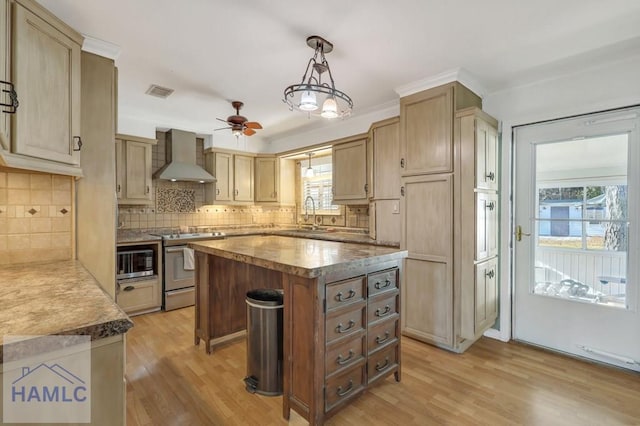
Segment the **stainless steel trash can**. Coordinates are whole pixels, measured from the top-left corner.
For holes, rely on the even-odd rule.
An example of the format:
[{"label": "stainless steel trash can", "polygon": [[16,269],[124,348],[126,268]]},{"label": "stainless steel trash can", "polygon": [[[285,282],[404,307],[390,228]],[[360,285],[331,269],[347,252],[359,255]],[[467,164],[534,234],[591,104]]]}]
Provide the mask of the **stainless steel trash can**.
[{"label": "stainless steel trash can", "polygon": [[283,350],[283,290],[259,289],[250,291],[246,294],[247,314],[247,375],[244,380],[248,392],[269,396],[282,395],[283,371],[282,373]]}]

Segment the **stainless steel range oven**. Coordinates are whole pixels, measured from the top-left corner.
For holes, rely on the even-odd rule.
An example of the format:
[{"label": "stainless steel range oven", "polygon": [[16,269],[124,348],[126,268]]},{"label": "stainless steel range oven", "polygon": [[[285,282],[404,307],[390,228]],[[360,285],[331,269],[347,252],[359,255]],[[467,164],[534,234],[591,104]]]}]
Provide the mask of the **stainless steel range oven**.
[{"label": "stainless steel range oven", "polygon": [[[163,275],[164,279],[163,290],[163,306],[164,310],[171,310],[193,305],[195,301],[195,271],[189,267],[189,250],[187,244],[192,241],[199,241],[217,239],[222,239],[226,236],[220,232],[208,233],[172,234],[162,235],[164,253],[163,266]],[[185,254],[188,259],[185,261]]]}]

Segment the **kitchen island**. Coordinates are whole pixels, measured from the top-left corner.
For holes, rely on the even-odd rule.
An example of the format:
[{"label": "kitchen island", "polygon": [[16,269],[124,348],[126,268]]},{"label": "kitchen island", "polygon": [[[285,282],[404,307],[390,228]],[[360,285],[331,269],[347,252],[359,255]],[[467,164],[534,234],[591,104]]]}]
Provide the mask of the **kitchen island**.
[{"label": "kitchen island", "polygon": [[246,327],[245,292],[259,288],[282,289],[284,293],[283,340],[283,417],[289,418],[290,409],[294,409],[312,424],[321,424],[329,417],[375,383],[392,374],[399,382],[401,368],[399,322],[400,306],[399,297],[402,260],[408,253],[396,248],[278,236],[248,236],[221,240],[190,243],[196,257],[196,303],[195,344],[204,339],[208,354],[212,346],[243,334]]},{"label": "kitchen island", "polygon": [[[24,364],[26,359],[42,358],[40,362],[51,363],[44,353],[59,353],[47,336],[85,336],[90,341],[91,359],[90,374],[91,378],[90,409],[91,424],[123,424],[125,412],[124,360],[125,356],[124,335],[134,325],[129,318],[100,287],[98,283],[79,261],[64,261],[23,264],[3,267],[0,277],[0,334],[3,338],[0,348],[0,361],[2,365],[2,375],[12,374],[14,370],[28,368],[34,365]],[[63,362],[65,358],[55,358],[61,367],[74,369],[75,365]],[[7,343],[8,336],[21,336],[16,343]],[[0,419],[3,419],[3,405],[0,403]],[[35,404],[31,409],[39,410]]]}]

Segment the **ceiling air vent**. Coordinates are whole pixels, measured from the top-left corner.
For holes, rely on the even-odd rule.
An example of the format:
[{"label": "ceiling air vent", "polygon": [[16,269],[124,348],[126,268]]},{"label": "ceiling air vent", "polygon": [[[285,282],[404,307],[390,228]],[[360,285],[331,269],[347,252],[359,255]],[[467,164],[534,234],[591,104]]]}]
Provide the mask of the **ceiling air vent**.
[{"label": "ceiling air vent", "polygon": [[174,91],[175,90],[164,87],[158,85],[152,84],[149,88],[145,93],[154,96],[161,98],[166,98],[174,92]]}]

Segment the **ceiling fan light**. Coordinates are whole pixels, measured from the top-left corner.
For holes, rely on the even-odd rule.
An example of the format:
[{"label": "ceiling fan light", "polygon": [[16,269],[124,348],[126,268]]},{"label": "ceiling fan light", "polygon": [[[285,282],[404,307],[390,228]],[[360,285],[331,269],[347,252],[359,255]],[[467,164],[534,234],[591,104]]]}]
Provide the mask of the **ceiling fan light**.
[{"label": "ceiling fan light", "polygon": [[318,107],[315,93],[309,90],[303,92],[300,99],[300,103],[298,106],[300,110],[307,111],[315,111]]},{"label": "ceiling fan light", "polygon": [[324,101],[321,116],[325,118],[334,118],[338,117],[337,104],[336,100],[332,97],[330,96]]},{"label": "ceiling fan light", "polygon": [[236,138],[239,138],[243,133],[241,129],[234,129],[233,128],[232,133]]}]

